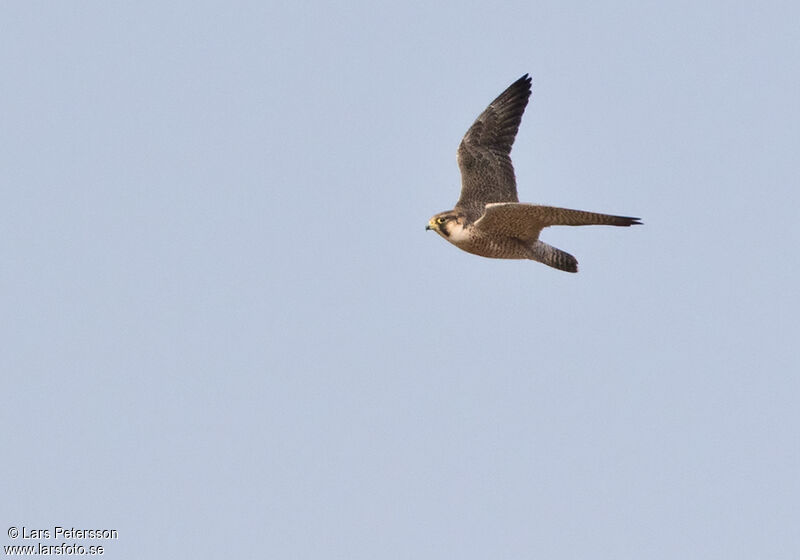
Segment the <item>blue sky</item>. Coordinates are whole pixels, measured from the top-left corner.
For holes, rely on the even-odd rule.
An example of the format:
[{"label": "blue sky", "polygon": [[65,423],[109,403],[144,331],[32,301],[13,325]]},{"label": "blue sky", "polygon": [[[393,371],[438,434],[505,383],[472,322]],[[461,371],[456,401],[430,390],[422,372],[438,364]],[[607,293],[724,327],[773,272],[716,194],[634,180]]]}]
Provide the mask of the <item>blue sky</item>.
[{"label": "blue sky", "polygon": [[[8,528],[117,528],[121,539],[105,542],[108,557],[426,558],[795,559],[800,551],[798,292],[798,149],[800,145],[798,8],[790,2],[742,3],[539,2],[406,4],[344,3],[14,3],[3,5],[0,153],[0,287],[4,341],[0,518]],[[459,251],[423,228],[431,215],[453,207],[460,187],[454,152],[462,135],[488,102],[525,72],[533,76],[533,93],[512,153],[522,201],[642,217],[637,228],[549,228],[541,239],[577,256],[582,271],[572,276],[533,262],[487,260]]]}]

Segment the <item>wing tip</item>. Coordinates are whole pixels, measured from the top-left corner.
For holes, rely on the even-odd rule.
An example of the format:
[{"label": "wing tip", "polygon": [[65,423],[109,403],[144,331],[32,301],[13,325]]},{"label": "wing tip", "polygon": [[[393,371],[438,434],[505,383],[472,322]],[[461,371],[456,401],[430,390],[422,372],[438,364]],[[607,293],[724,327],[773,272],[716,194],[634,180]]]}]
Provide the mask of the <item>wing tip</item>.
[{"label": "wing tip", "polygon": [[528,74],[530,73],[526,73],[522,76],[511,85],[509,89],[524,86],[529,94],[531,90],[532,81],[532,77]]}]

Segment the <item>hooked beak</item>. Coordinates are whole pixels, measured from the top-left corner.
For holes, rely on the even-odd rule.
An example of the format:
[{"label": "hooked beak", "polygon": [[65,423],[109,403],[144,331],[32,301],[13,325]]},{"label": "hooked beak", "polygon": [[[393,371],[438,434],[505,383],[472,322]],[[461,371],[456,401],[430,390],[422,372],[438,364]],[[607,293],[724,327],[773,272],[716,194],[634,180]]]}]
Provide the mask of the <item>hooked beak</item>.
[{"label": "hooked beak", "polygon": [[430,225],[426,225],[425,230],[427,231],[432,229]]}]

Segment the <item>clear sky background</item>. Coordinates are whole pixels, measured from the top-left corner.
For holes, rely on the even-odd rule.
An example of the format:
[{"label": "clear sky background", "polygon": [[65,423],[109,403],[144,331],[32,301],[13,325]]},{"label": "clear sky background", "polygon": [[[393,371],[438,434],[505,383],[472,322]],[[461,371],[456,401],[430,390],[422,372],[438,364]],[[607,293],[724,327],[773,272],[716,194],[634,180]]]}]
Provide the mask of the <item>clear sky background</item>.
[{"label": "clear sky background", "polygon": [[[0,452],[2,545],[31,543],[6,536],[7,527],[117,528],[120,540],[105,542],[107,558],[483,559],[487,558],[702,559],[800,558],[800,373],[799,292],[800,10],[795,2],[525,2],[376,3],[372,2],[5,2],[0,9],[0,273],[2,394]],[[526,71],[533,76],[533,92],[513,153],[521,200],[638,217],[646,224],[635,228],[551,228],[542,239],[577,256],[582,272],[573,276],[534,262],[488,260],[458,250],[423,228],[432,214],[453,208],[461,184],[454,153],[463,133],[491,100]]]}]

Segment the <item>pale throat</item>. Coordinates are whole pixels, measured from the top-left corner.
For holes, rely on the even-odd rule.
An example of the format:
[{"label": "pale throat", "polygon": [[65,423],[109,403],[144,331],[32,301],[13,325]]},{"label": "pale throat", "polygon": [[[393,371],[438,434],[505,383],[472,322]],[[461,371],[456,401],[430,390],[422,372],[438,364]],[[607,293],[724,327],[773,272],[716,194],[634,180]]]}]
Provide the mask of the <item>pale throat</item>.
[{"label": "pale throat", "polygon": [[445,238],[452,243],[457,244],[465,242],[469,240],[470,238],[469,230],[460,223],[454,221],[448,224],[447,223],[448,228],[449,236]]}]

